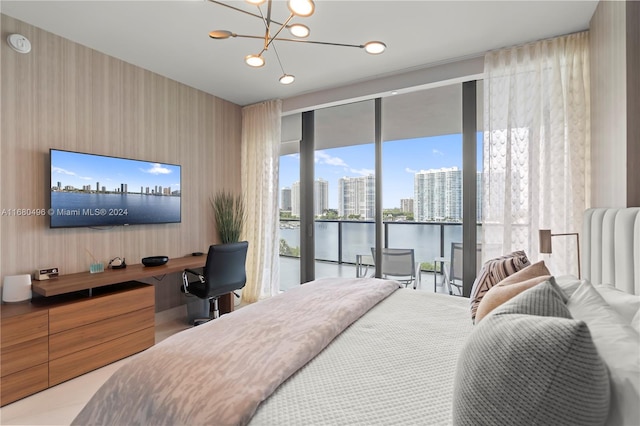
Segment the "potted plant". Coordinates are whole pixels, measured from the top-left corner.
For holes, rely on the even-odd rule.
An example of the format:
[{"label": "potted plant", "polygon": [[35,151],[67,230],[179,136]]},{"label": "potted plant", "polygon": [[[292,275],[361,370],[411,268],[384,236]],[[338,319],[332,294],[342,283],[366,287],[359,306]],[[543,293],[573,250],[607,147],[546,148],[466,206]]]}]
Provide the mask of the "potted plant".
[{"label": "potted plant", "polygon": [[212,198],[211,202],[214,212],[217,228],[220,238],[222,244],[236,242],[240,241],[241,234],[245,219],[245,208],[244,201],[241,195],[237,195],[226,191],[221,191]]}]

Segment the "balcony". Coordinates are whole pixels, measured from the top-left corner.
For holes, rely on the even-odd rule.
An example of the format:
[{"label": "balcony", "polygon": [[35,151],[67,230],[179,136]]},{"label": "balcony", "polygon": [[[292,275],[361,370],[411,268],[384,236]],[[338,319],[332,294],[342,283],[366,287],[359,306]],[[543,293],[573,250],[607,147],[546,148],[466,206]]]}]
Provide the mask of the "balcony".
[{"label": "balcony", "polygon": [[[375,223],[371,221],[315,220],[315,231],[316,278],[333,276],[356,277],[356,256],[360,254],[371,254],[371,249],[374,245]],[[434,265],[434,259],[441,257],[450,258],[451,243],[462,241],[462,224],[449,222],[384,222],[384,235],[385,247],[400,248],[414,248],[416,261],[421,262],[421,290],[434,291],[434,281],[440,283],[441,278],[439,265]],[[298,220],[280,219],[280,260],[281,290],[286,290],[299,284],[300,268],[299,260],[300,228]],[[437,292],[448,292],[447,288],[437,287]],[[373,273],[373,269],[369,268],[369,273]]]}]

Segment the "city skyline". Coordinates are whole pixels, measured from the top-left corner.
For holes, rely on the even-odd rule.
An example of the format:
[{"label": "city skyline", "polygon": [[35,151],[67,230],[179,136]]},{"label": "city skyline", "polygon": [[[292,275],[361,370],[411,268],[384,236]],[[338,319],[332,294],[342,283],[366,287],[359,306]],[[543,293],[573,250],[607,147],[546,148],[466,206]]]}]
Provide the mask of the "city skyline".
[{"label": "city skyline", "polygon": [[94,190],[97,183],[111,192],[125,184],[133,192],[137,192],[138,188],[154,187],[171,188],[171,192],[180,191],[180,166],[137,160],[80,153],[68,151],[51,150],[51,185],[52,189],[57,186],[57,182],[61,182],[62,188],[73,187],[79,190],[89,186]]},{"label": "city skyline", "polygon": [[[383,142],[383,209],[401,208],[401,199],[414,198],[414,174],[425,170],[457,167],[462,170],[462,134],[455,134],[430,137]],[[373,144],[366,144],[315,151],[315,173],[314,180],[321,178],[328,181],[329,208],[338,210],[339,206],[339,179],[361,177],[374,174],[375,170],[374,148]],[[293,154],[280,157],[280,189],[292,186],[294,182],[299,181],[299,154]],[[482,133],[478,131],[477,156],[477,171],[482,171]]]}]

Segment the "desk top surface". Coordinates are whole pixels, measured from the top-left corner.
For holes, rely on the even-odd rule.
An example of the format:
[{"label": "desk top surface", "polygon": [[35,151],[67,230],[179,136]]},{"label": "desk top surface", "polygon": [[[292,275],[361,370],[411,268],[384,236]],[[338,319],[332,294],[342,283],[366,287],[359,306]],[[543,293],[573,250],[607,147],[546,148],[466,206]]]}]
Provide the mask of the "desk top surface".
[{"label": "desk top surface", "polygon": [[188,257],[170,258],[165,265],[149,267],[141,264],[129,265],[122,269],[105,269],[105,271],[100,273],[83,272],[65,275],[60,275],[59,277],[42,281],[33,281],[32,288],[34,292],[43,296],[52,296],[84,290],[130,281],[173,273],[180,272],[186,268],[196,268],[204,266],[206,260],[206,256],[186,256]]}]

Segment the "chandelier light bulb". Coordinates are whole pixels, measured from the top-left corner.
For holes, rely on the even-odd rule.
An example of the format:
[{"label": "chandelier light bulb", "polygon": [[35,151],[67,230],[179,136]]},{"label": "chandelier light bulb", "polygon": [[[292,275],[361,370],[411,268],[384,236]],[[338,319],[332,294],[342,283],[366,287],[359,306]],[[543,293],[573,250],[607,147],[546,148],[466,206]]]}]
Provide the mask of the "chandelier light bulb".
[{"label": "chandelier light bulb", "polygon": [[[315,41],[306,39],[310,34],[310,28],[306,25],[298,23],[292,23],[295,17],[308,17],[314,14],[315,10],[314,0],[287,0],[287,6],[290,13],[284,24],[271,20],[272,7],[276,2],[282,4],[285,0],[245,0],[248,4],[255,5],[258,9],[259,15],[247,11],[245,7],[237,7],[222,1],[214,0],[207,0],[213,3],[225,6],[234,10],[260,19],[265,29],[264,36],[248,35],[241,35],[228,30],[214,30],[209,32],[209,37],[218,40],[233,38],[264,39],[263,49],[256,54],[250,54],[244,57],[245,62],[249,67],[258,68],[265,66],[266,62],[263,55],[271,46],[274,50],[279,67],[283,74],[279,78],[279,82],[284,85],[288,85],[294,83],[296,77],[285,72],[276,48],[276,41],[281,41],[333,46],[359,48],[363,49],[369,54],[378,55],[384,52],[387,48],[386,44],[378,40],[370,41],[365,44],[351,44],[322,41]],[[286,26],[292,37],[278,37]],[[279,28],[276,33],[272,35],[270,29],[272,24],[278,24]],[[262,4],[266,4],[267,12],[265,17],[262,8]]]},{"label": "chandelier light bulb", "polygon": [[370,42],[365,43],[364,48],[367,53],[375,55],[380,54],[384,52],[386,48],[386,46],[383,42],[377,41],[370,41]]},{"label": "chandelier light bulb", "polygon": [[313,0],[288,0],[288,7],[291,13],[297,16],[304,17],[309,17],[314,13],[315,7]]},{"label": "chandelier light bulb", "polygon": [[281,84],[286,85],[293,83],[295,81],[295,77],[292,75],[287,74],[283,74],[280,78],[279,81]]},{"label": "chandelier light bulb", "polygon": [[246,56],[245,59],[246,64],[252,67],[262,67],[265,63],[264,58],[260,55],[251,54]]},{"label": "chandelier light bulb", "polygon": [[294,36],[300,38],[304,38],[308,37],[310,33],[310,29],[305,25],[301,24],[293,24],[288,27],[290,33]]}]

